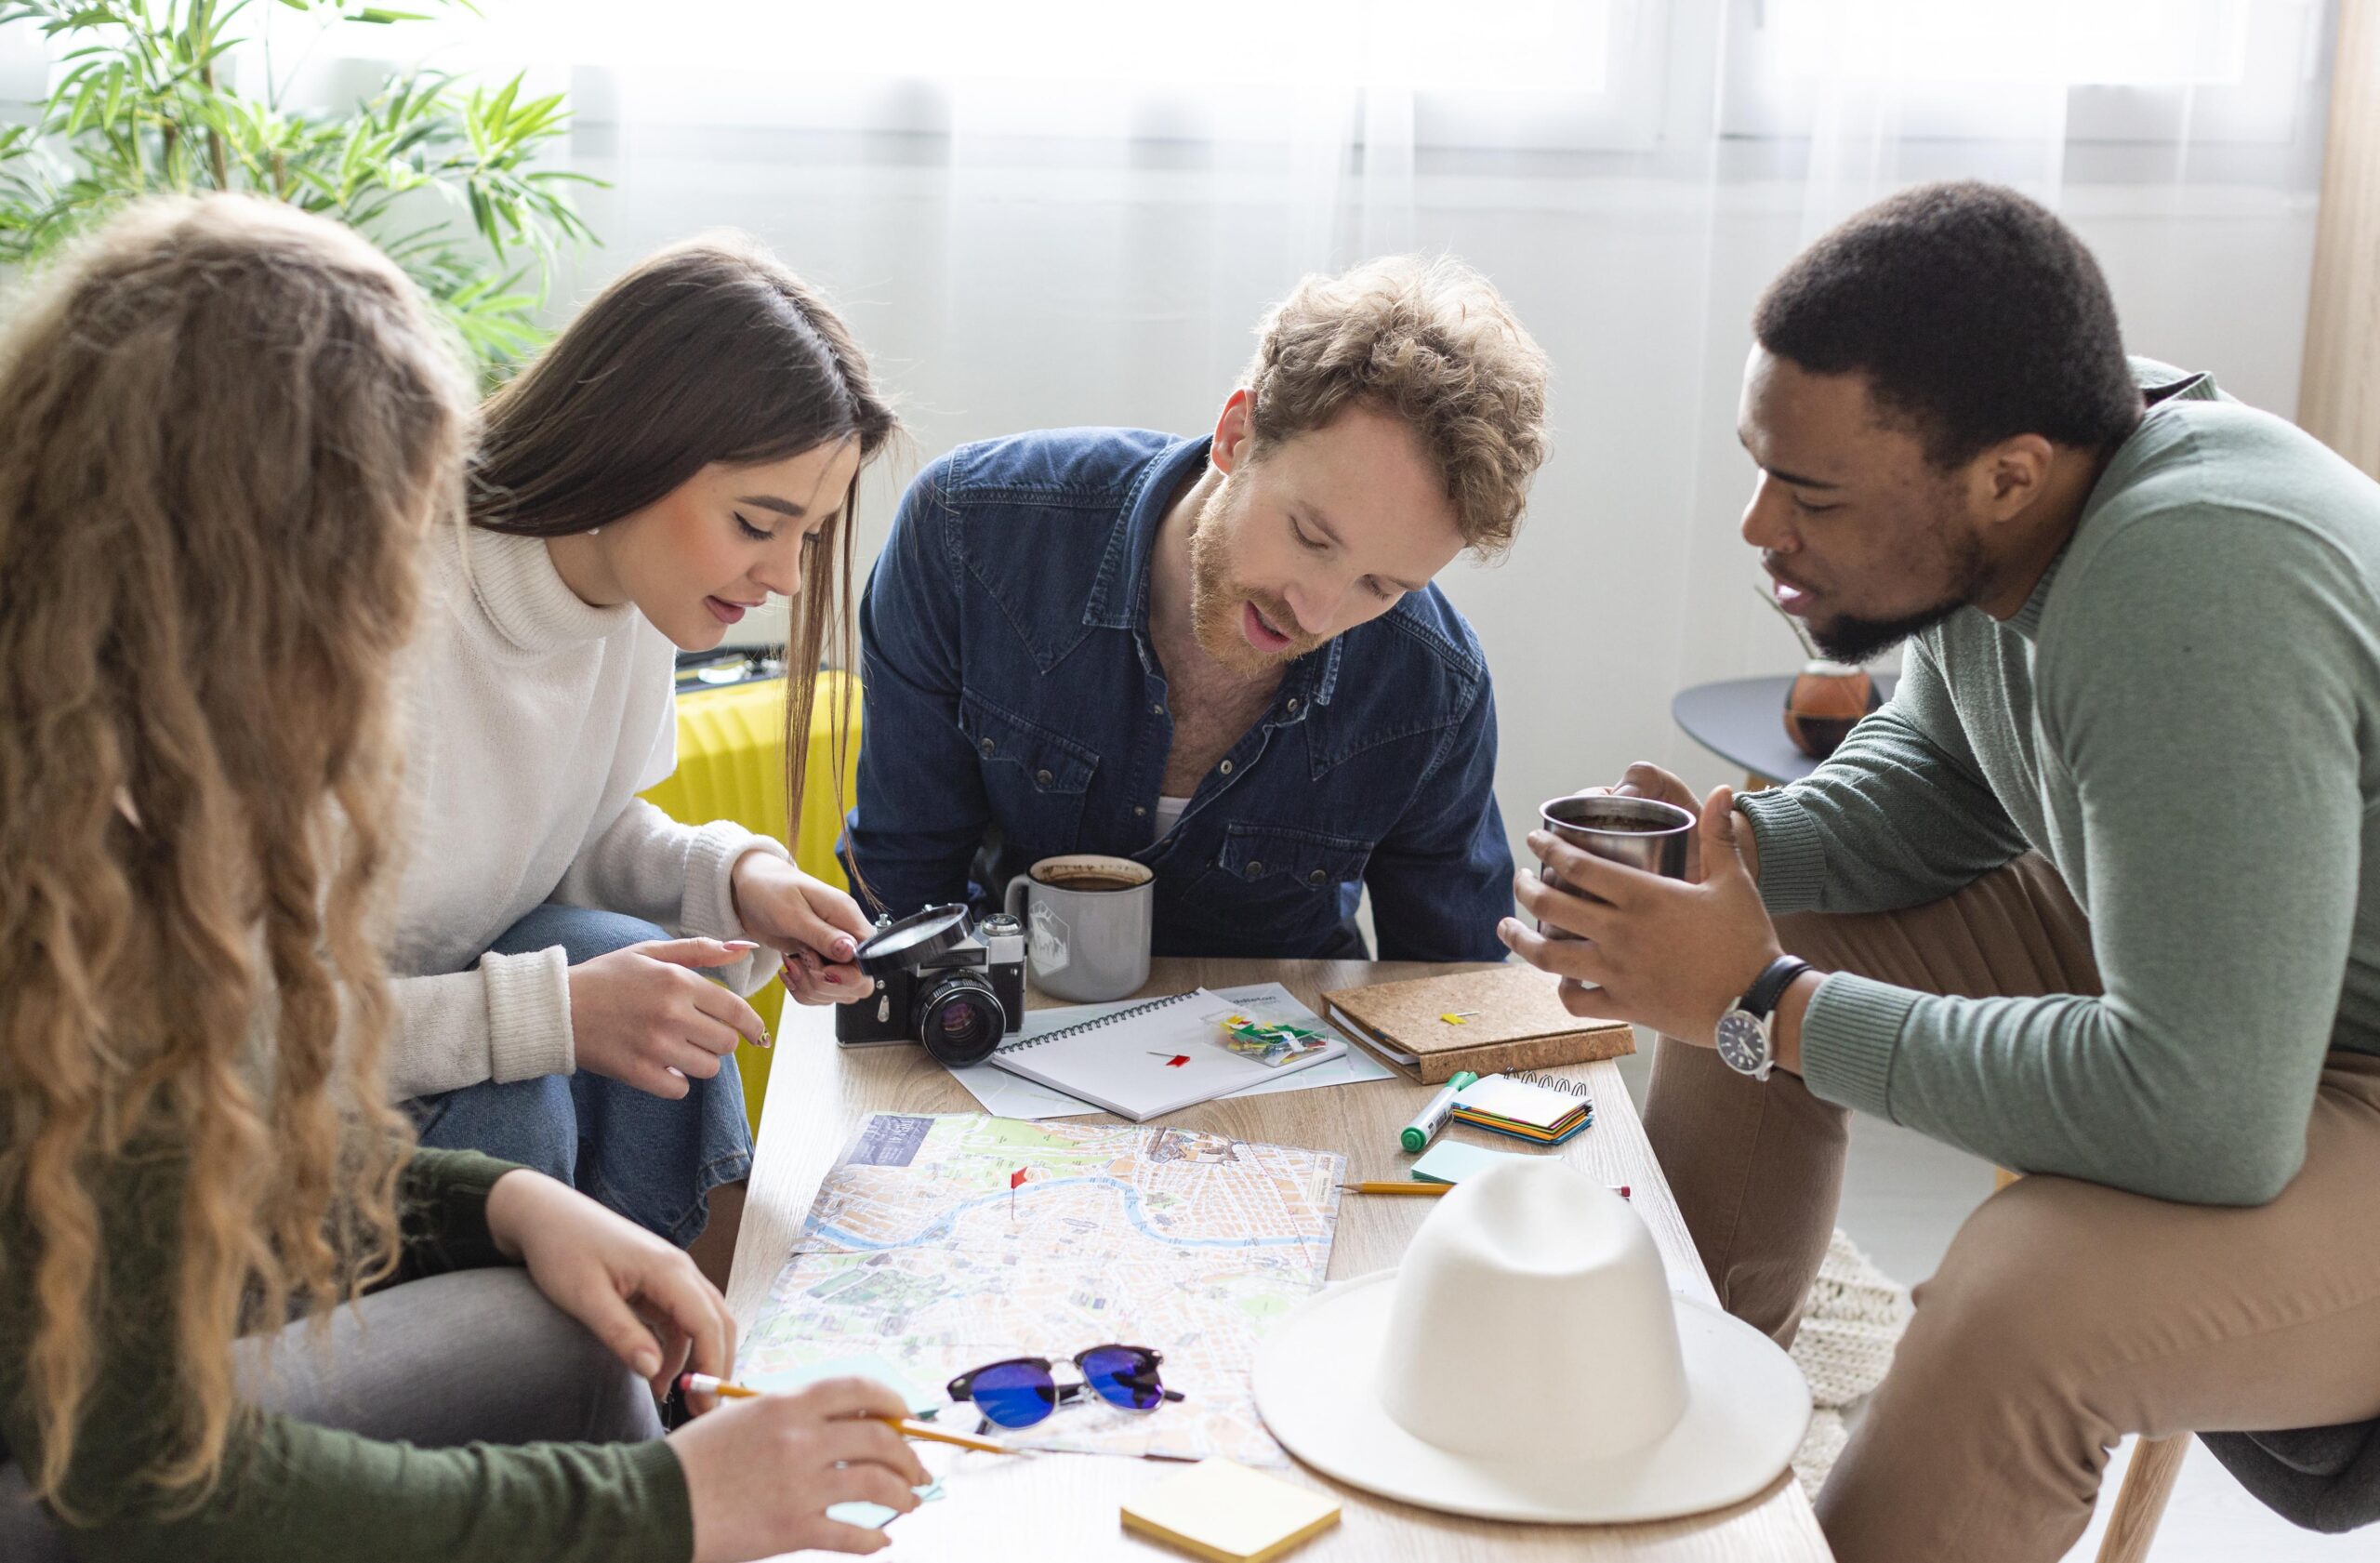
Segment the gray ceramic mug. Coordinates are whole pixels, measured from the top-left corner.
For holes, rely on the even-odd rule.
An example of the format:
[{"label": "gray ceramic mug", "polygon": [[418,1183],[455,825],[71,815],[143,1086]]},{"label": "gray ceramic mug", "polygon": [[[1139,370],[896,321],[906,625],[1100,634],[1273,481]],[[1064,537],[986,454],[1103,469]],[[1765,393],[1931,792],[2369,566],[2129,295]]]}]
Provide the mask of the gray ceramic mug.
[{"label": "gray ceramic mug", "polygon": [[[1693,815],[1673,804],[1656,800],[1603,793],[1588,793],[1554,799],[1540,805],[1540,818],[1546,830],[1564,841],[1599,856],[1646,872],[1684,880],[1688,848],[1697,823]],[[1575,893],[1550,867],[1540,863],[1540,878],[1551,886]],[[1573,939],[1578,935],[1540,921],[1540,932],[1549,938]]]},{"label": "gray ceramic mug", "polygon": [[1091,854],[1072,854],[1040,860],[1007,886],[1004,909],[1024,922],[1033,986],[1050,997],[1083,1002],[1109,1001],[1135,994],[1148,980],[1153,923],[1154,873],[1130,859]]}]

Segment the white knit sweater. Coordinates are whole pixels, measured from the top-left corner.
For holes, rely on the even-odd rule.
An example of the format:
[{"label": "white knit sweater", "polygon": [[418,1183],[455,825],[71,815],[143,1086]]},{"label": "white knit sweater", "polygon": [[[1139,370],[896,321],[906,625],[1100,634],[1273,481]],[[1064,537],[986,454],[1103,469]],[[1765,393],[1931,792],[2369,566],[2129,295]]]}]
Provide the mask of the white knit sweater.
[{"label": "white knit sweater", "polygon": [[[512,922],[548,900],[614,910],[653,921],[680,935],[744,938],[730,893],[734,864],[754,849],[787,856],[783,845],[730,823],[682,826],[635,796],[676,768],[672,645],[629,604],[600,609],[581,602],[556,573],[543,541],[454,527],[431,542],[421,627],[406,659],[405,852],[390,957],[402,1025],[389,1050],[390,1084],[397,1097],[572,1071],[575,1058],[565,962],[559,947],[515,957],[482,954]],[[758,988],[778,969],[773,950],[713,973],[740,994]]]}]

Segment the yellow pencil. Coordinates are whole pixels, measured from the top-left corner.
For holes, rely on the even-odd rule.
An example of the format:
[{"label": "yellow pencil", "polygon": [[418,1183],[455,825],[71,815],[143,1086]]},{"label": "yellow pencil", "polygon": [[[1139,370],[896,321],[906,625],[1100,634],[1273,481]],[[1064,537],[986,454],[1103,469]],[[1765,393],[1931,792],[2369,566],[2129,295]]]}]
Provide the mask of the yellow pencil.
[{"label": "yellow pencil", "polygon": [[[1338,1186],[1343,1191],[1369,1194],[1436,1196],[1448,1193],[1455,1185],[1433,1182],[1375,1181],[1342,1184]],[[1606,1185],[1610,1190],[1625,1199],[1633,1194],[1629,1185]]]},{"label": "yellow pencil", "polygon": [[[1022,1454],[1029,1451],[990,1440],[947,1431],[913,1419],[880,1416],[869,1418],[882,1423],[907,1437],[947,1444],[972,1450],[1009,1454]],[[677,1384],[683,1391],[707,1393],[731,1398],[757,1397],[763,1392],[706,1374],[688,1372],[681,1375]]]}]

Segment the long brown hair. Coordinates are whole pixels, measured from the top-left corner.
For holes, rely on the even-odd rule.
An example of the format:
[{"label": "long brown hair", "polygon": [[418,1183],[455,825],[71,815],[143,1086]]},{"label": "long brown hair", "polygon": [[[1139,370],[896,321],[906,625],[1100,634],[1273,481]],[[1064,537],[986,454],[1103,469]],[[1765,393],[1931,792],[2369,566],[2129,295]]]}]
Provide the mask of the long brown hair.
[{"label": "long brown hair", "polygon": [[[473,525],[503,534],[548,538],[585,532],[631,515],[667,496],[709,465],[766,464],[843,440],[856,441],[863,470],[900,428],[852,333],[825,299],[747,235],[707,234],[656,252],[608,285],[535,362],[485,403],[469,499]],[[788,834],[798,830],[817,673],[831,641],[839,665],[852,669],[858,474],[804,562],[800,601],[791,605],[784,736]],[[848,686],[831,724],[839,815],[853,704]]]},{"label": "long brown hair", "polygon": [[269,203],[220,195],[136,205],[61,261],[0,340],[0,1207],[30,1241],[0,1264],[29,1267],[33,1312],[25,1382],[41,1441],[32,1488],[71,1515],[63,1486],[106,1344],[96,1332],[105,1251],[155,1213],[102,1207],[93,1191],[126,1185],[127,1158],[161,1158],[179,1174],[164,1281],[174,1285],[171,1382],[156,1385],[161,1452],[143,1478],[194,1502],[218,1473],[239,1409],[231,1352],[248,1300],[265,1318],[327,1310],[394,1263],[394,1184],[408,1135],[384,1097],[377,1063],[390,1011],[369,909],[387,856],[394,790],[389,667],[414,617],[419,544],[434,517],[456,513],[469,403],[454,361],[403,275],[350,232]]}]

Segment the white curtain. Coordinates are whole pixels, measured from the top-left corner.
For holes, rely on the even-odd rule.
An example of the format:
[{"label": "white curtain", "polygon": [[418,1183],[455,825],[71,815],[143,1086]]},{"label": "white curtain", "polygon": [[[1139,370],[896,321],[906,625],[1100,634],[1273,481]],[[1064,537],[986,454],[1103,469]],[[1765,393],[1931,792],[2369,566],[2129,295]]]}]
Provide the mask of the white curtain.
[{"label": "white curtain", "polygon": [[[342,30],[301,60],[293,38],[275,56],[295,99],[335,100],[382,68],[353,57],[425,45],[439,66],[529,73],[532,90],[568,89],[580,112],[567,158],[612,184],[582,200],[604,243],[559,281],[555,313],[654,245],[709,225],[749,228],[835,292],[905,405],[918,457],[1020,428],[1106,422],[1202,431],[1247,358],[1253,323],[1302,272],[1391,249],[1451,250],[1491,274],[1556,363],[1555,449],[1509,568],[1453,568],[1442,583],[1476,626],[1495,669],[1502,729],[1501,799],[1517,841],[1538,801],[1654,758],[1707,787],[1732,772],[1673,731],[1668,701],[1683,684],[1793,668],[1791,633],[1753,599],[1753,560],[1734,533],[1751,474],[1734,438],[1736,391],[1758,291],[1803,244],[1865,202],[1918,179],[1972,175],[2013,182],[2064,212],[2101,258],[2135,351],[2207,369],[2252,403],[2292,411],[2305,314],[2333,18],[2320,0],[1289,0],[1233,11],[1102,0],[879,0],[867,6],[789,7],[781,0],[688,0],[664,10],[609,0],[484,0],[484,21]],[[887,471],[869,497],[863,541],[874,544],[905,471]]]}]

